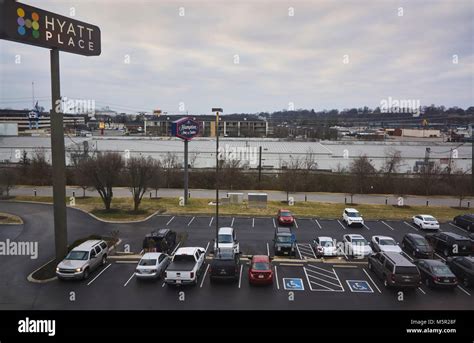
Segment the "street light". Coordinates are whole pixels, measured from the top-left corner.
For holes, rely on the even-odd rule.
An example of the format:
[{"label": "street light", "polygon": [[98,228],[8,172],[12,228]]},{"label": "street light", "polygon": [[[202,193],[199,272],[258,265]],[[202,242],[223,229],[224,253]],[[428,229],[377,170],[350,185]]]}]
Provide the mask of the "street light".
[{"label": "street light", "polygon": [[212,112],[216,112],[216,181],[215,179],[216,187],[216,218],[215,222],[216,234],[216,246],[215,253],[217,253],[219,248],[218,236],[219,224],[219,180],[218,176],[219,172],[219,113],[222,113],[222,108],[212,108]]}]

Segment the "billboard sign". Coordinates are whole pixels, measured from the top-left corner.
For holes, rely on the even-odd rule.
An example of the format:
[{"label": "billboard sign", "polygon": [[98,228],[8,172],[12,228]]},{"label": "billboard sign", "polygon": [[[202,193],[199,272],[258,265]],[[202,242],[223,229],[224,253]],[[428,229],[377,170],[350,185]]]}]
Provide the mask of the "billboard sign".
[{"label": "billboard sign", "polygon": [[184,140],[190,140],[199,134],[199,129],[200,125],[198,121],[196,121],[191,118],[185,117],[187,118],[182,118],[176,121],[172,122],[172,135],[180,138]]},{"label": "billboard sign", "polygon": [[101,36],[99,27],[34,7],[10,0],[0,0],[0,39],[10,40],[15,42],[33,45],[45,48],[54,49],[81,55],[90,56],[96,56],[101,54]]}]

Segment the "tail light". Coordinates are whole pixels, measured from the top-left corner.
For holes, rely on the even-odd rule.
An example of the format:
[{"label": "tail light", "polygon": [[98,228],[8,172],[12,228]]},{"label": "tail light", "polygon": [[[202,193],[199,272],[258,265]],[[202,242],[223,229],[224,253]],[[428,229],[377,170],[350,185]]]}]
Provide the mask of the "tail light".
[{"label": "tail light", "polygon": [[191,271],[190,276],[191,279],[194,278],[194,272],[192,272]]}]

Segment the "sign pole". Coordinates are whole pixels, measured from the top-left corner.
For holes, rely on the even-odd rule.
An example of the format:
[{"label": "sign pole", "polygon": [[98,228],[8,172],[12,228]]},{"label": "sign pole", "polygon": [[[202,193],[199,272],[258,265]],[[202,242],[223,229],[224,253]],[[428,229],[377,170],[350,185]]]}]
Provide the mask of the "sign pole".
[{"label": "sign pole", "polygon": [[52,107],[50,115],[51,131],[52,172],[53,194],[54,221],[55,235],[55,241],[56,259],[62,259],[67,253],[67,228],[65,182],[66,178],[65,171],[65,158],[64,137],[63,118],[60,109],[61,100],[60,89],[60,77],[59,50],[55,48],[50,50],[51,82]]},{"label": "sign pole", "polygon": [[215,253],[216,255],[219,249],[218,235],[219,225],[219,113],[220,112],[216,111],[216,181],[215,179],[216,187],[216,218],[215,222],[216,234],[216,251]]},{"label": "sign pole", "polygon": [[185,205],[189,204],[188,203],[188,182],[189,178],[188,169],[188,142],[190,142],[186,139],[185,141],[184,139],[184,197]]}]

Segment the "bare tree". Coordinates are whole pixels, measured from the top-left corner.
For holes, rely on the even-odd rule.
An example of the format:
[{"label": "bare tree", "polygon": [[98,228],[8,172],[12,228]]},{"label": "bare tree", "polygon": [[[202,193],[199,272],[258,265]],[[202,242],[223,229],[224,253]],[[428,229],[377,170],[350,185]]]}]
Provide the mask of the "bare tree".
[{"label": "bare tree", "polygon": [[150,182],[150,188],[154,190],[155,192],[155,198],[159,197],[158,196],[158,191],[161,186],[162,180],[162,176],[163,170],[162,172],[161,162],[158,160],[153,160],[153,165],[152,176]]},{"label": "bare tree", "polygon": [[10,190],[14,188],[15,187],[17,178],[16,177],[15,171],[14,169],[9,167],[5,167],[0,169],[0,196],[2,196],[4,192],[8,198],[10,195]]},{"label": "bare tree", "polygon": [[132,157],[128,159],[126,164],[125,171],[126,179],[133,197],[134,205],[134,211],[137,212],[143,196],[150,186],[151,181],[153,177],[154,165],[152,158],[145,158],[142,156],[138,157]]},{"label": "bare tree", "polygon": [[90,182],[100,195],[106,210],[109,211],[111,206],[111,202],[113,197],[113,187],[116,186],[119,180],[118,176],[121,172],[124,166],[124,162],[121,155],[115,152],[107,152],[103,153],[99,153],[95,156],[88,159],[86,163],[89,171]]},{"label": "bare tree", "polygon": [[228,187],[232,190],[237,182],[241,179],[241,161],[238,159],[234,159],[226,158],[219,161],[220,169],[220,182]]},{"label": "bare tree", "polygon": [[362,194],[367,191],[367,182],[370,176],[373,176],[375,172],[375,169],[371,162],[366,155],[363,155],[353,160],[350,166],[350,172],[352,176],[352,181],[358,192]]},{"label": "bare tree", "polygon": [[47,160],[45,152],[43,149],[38,149],[34,151],[34,152],[29,165],[29,174],[30,180],[32,184],[41,186],[45,185],[49,185],[51,182],[51,177],[52,173],[51,166]]},{"label": "bare tree", "polygon": [[280,188],[286,192],[286,201],[289,202],[289,193],[296,191],[297,177],[298,172],[301,170],[302,162],[299,158],[290,156],[290,160],[286,162],[286,163],[282,165],[282,169],[278,176],[279,180]]},{"label": "bare tree", "polygon": [[467,198],[467,197],[469,193],[468,181],[465,176],[467,174],[462,171],[458,170],[456,171],[450,175],[450,184],[454,192],[458,198],[459,200],[459,208],[462,208],[462,201]]},{"label": "bare tree", "polygon": [[176,175],[176,174],[180,167],[180,163],[179,163],[177,155],[173,153],[168,152],[161,162],[161,165],[163,172],[165,180],[165,184],[167,188],[170,188],[171,182]]},{"label": "bare tree", "polygon": [[441,172],[441,167],[437,163],[430,161],[426,162],[420,169],[420,171],[417,176],[420,180],[423,191],[427,196],[432,194],[431,193],[432,188],[436,185],[439,180]]},{"label": "bare tree", "polygon": [[83,198],[85,198],[85,193],[87,189],[92,187],[91,180],[89,175],[88,164],[87,162],[90,157],[93,156],[93,152],[90,151],[88,142],[84,141],[82,145],[77,144],[75,147],[68,149],[70,156],[71,162],[73,169],[74,180],[77,185],[83,190]]},{"label": "bare tree", "polygon": [[398,172],[402,161],[401,152],[398,150],[393,149],[389,149],[389,150],[385,152],[385,162],[383,167],[382,170],[385,175],[389,177]]}]

